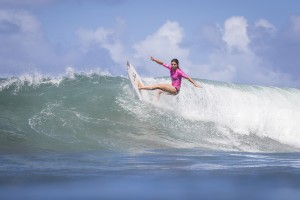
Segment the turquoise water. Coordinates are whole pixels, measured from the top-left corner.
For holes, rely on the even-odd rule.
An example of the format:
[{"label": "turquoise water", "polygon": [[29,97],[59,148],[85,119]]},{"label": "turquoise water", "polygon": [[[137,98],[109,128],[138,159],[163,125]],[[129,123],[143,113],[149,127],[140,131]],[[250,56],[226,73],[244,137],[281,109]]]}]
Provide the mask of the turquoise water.
[{"label": "turquoise water", "polygon": [[[97,73],[71,73],[60,77],[48,77],[41,75],[25,75],[20,77],[0,79],[0,199],[190,199],[295,199],[299,196],[300,142],[299,129],[300,113],[300,90],[291,88],[282,88],[242,85],[203,80],[197,80],[203,88],[199,90],[184,80],[180,94],[176,96],[162,96],[158,102],[153,91],[143,91],[145,102],[138,101],[127,77],[114,77]],[[142,78],[146,84],[165,82],[169,82],[168,78]]]}]

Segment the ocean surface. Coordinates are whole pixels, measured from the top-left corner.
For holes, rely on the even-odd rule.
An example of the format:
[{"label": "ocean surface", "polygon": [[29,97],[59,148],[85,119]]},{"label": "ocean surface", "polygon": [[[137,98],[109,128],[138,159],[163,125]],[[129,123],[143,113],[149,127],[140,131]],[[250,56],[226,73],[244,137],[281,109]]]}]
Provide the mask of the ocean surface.
[{"label": "ocean surface", "polygon": [[[54,77],[36,74],[0,79],[0,200],[67,199],[216,199],[288,199],[299,199],[300,191],[300,89],[243,85],[196,79],[203,88],[199,89],[184,80],[181,91],[177,96],[163,95],[158,102],[155,91],[143,91],[144,101],[138,101],[127,77],[117,77],[98,72],[75,72],[70,69],[65,75]],[[146,84],[171,82],[168,77],[155,78],[143,77]]]}]

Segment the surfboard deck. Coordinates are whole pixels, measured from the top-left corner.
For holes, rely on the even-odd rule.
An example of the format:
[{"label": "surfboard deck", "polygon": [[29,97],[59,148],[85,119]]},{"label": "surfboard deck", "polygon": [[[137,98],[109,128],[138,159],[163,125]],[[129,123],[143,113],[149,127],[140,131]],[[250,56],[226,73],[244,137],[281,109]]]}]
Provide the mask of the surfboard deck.
[{"label": "surfboard deck", "polygon": [[140,84],[144,85],[139,75],[134,68],[129,62],[128,60],[127,62],[127,68],[128,76],[135,92],[139,99],[142,100],[143,100],[143,97],[141,92],[138,88],[138,84],[140,83]]}]

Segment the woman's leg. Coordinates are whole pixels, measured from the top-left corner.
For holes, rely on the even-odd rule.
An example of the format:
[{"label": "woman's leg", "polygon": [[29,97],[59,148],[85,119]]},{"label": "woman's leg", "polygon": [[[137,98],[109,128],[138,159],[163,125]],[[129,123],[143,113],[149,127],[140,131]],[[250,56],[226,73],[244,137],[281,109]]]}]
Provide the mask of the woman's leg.
[{"label": "woman's leg", "polygon": [[171,94],[176,94],[177,92],[176,88],[174,86],[167,84],[154,84],[156,85],[143,86],[139,85],[139,89],[142,90],[154,90],[159,89],[163,91],[167,92]]}]

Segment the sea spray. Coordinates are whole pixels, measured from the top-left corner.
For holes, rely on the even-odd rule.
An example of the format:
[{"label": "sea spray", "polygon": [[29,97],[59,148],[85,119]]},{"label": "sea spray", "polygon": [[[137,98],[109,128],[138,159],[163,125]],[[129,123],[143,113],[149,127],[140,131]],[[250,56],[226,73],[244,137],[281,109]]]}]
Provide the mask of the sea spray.
[{"label": "sea spray", "polygon": [[[270,150],[278,148],[278,143],[293,146],[299,149],[300,145],[300,140],[299,136],[300,128],[298,124],[300,120],[300,91],[292,88],[283,88],[242,85],[210,81],[200,80],[202,87],[201,89],[196,88],[188,82],[184,82],[179,95],[175,96],[169,95],[164,95],[158,102],[154,97],[156,92],[150,92],[153,97],[145,100],[167,113],[171,111],[173,112],[161,118],[170,118],[169,123],[170,127],[176,127],[181,132],[176,135],[181,134],[182,138],[187,138],[188,133],[194,135],[190,141],[194,143],[195,139],[199,139],[198,144],[200,147],[206,144],[205,138],[209,138],[213,141],[217,141],[212,146],[219,145],[219,148],[225,144],[229,146],[233,145],[233,149],[240,149],[252,151],[261,150]],[[157,79],[148,78],[144,80],[149,84],[165,82],[169,79],[162,78]],[[147,113],[143,113],[140,117],[147,116]],[[271,142],[269,144],[265,143],[267,141]]]}]

